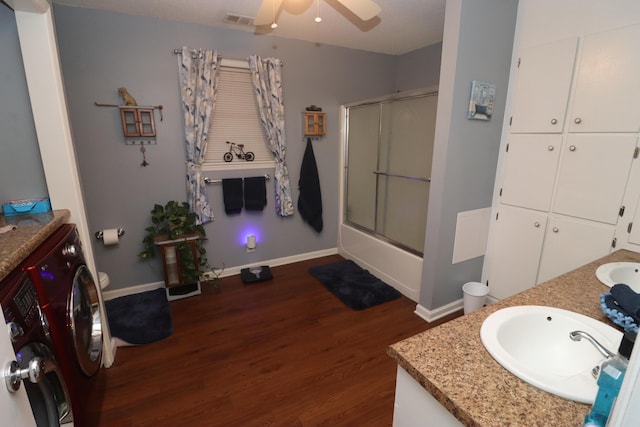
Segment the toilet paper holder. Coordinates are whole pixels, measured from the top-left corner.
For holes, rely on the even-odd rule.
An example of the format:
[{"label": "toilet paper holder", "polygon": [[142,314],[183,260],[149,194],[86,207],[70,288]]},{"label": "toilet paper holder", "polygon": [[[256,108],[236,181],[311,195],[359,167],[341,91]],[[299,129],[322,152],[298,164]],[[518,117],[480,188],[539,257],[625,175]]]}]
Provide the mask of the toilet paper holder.
[{"label": "toilet paper holder", "polygon": [[[96,239],[101,240],[103,239],[104,234],[102,230],[101,231],[97,231],[95,234]],[[121,237],[125,234],[125,230],[118,227],[117,232],[118,237]]]}]

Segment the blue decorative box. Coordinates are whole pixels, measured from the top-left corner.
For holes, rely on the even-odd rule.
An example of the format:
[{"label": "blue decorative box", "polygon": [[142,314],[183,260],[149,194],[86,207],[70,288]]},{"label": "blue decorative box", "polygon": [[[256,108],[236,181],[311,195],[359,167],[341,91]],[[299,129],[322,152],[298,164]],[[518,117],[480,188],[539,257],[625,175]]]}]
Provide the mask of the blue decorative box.
[{"label": "blue decorative box", "polygon": [[49,198],[35,199],[16,200],[5,203],[2,205],[4,216],[11,216],[27,214],[32,214],[49,212],[51,209],[51,204]]}]

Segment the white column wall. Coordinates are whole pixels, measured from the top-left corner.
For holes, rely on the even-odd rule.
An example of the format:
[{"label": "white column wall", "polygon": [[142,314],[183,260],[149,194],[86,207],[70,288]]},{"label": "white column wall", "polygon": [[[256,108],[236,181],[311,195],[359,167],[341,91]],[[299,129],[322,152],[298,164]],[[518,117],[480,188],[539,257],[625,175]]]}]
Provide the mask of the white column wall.
[{"label": "white column wall", "polygon": [[[71,214],[70,220],[77,225],[88,267],[97,281],[98,279],[91,242],[92,236],[88,226],[69,120],[51,6],[47,0],[8,0],[9,5],[14,8],[25,72],[38,140],[47,186],[53,209],[68,209]],[[115,342],[111,337],[101,292],[99,294],[102,315],[102,327],[104,338],[103,364],[106,368],[111,366],[115,357]]]}]

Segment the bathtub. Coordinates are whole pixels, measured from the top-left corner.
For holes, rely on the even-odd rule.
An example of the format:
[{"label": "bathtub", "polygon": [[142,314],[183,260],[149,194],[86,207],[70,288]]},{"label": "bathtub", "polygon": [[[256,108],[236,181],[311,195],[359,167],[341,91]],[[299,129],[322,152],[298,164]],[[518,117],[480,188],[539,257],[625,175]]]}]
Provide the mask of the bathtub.
[{"label": "bathtub", "polygon": [[386,283],[392,286],[404,295],[417,303],[419,299],[423,259],[420,257],[403,250],[343,223],[339,225],[338,240],[338,253],[344,257],[353,261],[361,267],[368,270],[374,275]]}]

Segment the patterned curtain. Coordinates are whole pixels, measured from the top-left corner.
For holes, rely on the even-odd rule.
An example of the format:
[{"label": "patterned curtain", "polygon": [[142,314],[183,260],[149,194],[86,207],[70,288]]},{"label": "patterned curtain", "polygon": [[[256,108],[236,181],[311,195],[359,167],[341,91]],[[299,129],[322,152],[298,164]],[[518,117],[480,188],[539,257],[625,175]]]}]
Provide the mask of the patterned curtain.
[{"label": "patterned curtain", "polygon": [[208,198],[201,168],[207,148],[207,136],[215,103],[217,82],[219,73],[219,56],[217,51],[194,49],[183,47],[182,54],[178,56],[179,75],[185,126],[187,201],[192,211],[197,215],[199,225],[211,222],[214,218]]},{"label": "patterned curtain", "polygon": [[283,217],[292,215],[294,211],[288,170],[285,162],[286,150],[284,111],[282,88],[282,76],[281,72],[282,64],[280,60],[275,58],[262,59],[258,56],[252,55],[249,60],[252,81],[256,92],[257,100],[262,124],[272,153],[276,162],[275,171],[275,181],[276,187],[275,202],[276,212]]}]

